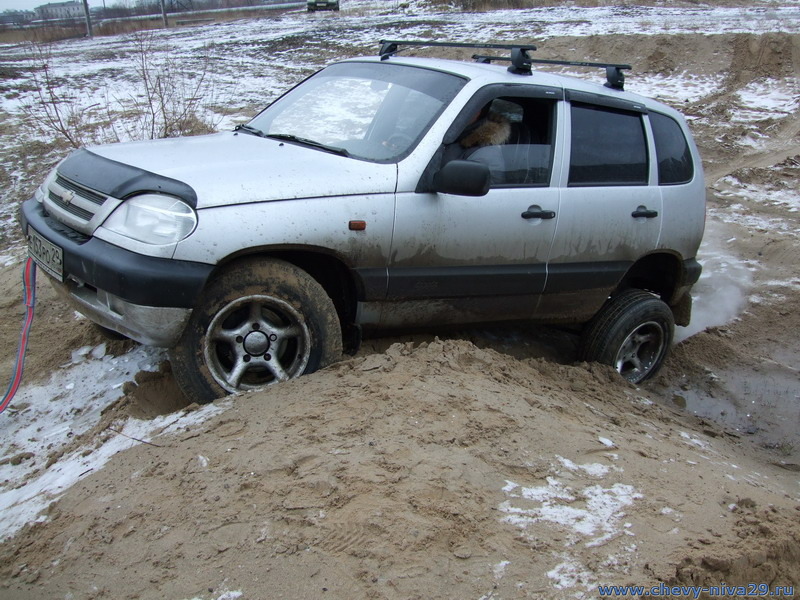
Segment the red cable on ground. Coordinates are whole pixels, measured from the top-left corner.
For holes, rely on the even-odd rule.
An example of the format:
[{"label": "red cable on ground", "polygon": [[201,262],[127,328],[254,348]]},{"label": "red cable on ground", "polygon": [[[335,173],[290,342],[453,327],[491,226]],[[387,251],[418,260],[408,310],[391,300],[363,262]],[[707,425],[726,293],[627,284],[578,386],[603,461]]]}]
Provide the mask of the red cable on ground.
[{"label": "red cable on ground", "polygon": [[27,347],[28,335],[33,320],[35,299],[36,269],[36,265],[31,258],[28,258],[23,269],[23,300],[26,307],[26,312],[23,324],[14,371],[13,378],[5,395],[0,403],[0,414],[6,409],[15,395],[21,383],[23,374],[25,355]]}]

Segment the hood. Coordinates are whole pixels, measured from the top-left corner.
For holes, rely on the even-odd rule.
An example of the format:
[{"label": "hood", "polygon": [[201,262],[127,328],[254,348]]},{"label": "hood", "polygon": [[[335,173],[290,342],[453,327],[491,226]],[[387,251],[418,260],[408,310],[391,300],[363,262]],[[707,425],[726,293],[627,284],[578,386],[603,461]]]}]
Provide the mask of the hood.
[{"label": "hood", "polygon": [[245,133],[230,132],[211,135],[124,143],[89,148],[93,154],[185,183],[196,192],[198,209],[226,205],[265,201],[328,196],[393,193],[396,187],[397,169],[396,164],[380,164],[357,160],[287,142],[262,138]]}]

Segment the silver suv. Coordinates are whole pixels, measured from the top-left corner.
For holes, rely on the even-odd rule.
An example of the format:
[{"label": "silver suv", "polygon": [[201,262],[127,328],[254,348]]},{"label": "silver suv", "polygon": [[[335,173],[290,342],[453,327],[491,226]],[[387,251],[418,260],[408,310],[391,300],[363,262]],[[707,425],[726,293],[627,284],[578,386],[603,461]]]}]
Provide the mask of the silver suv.
[{"label": "silver suv", "polygon": [[478,56],[476,63],[396,56],[397,49],[411,42],[383,42],[380,56],[342,61],[323,69],[276,100],[249,123],[229,132],[197,137],[109,145],[76,151],[57,166],[21,212],[31,256],[81,312],[102,327],[147,344],[170,348],[174,374],[188,398],[201,402],[316,371],[358,347],[362,330],[513,320],[581,326],[581,359],[611,364],[631,383],[648,379],[659,369],[672,342],[674,324],[689,324],[692,287],[701,272],[695,256],[704,230],[705,198],[701,162],[683,117],[669,106],[623,91],[622,65],[608,65],[606,86],[532,70],[531,47],[491,46],[511,50],[509,57]]}]

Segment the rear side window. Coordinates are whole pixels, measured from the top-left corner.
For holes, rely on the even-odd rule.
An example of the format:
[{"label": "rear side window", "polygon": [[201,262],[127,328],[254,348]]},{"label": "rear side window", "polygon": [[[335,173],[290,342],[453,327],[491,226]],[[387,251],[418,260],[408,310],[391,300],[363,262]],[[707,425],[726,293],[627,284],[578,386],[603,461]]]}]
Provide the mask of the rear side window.
[{"label": "rear side window", "polygon": [[687,140],[679,124],[670,117],[657,113],[650,113],[650,121],[653,132],[658,164],[659,185],[670,185],[687,183],[692,180],[694,173],[692,158]]},{"label": "rear side window", "polygon": [[648,184],[648,161],[646,140],[641,114],[612,108],[584,104],[572,103],[571,108],[571,118],[572,124],[569,186],[585,186],[644,185]]}]

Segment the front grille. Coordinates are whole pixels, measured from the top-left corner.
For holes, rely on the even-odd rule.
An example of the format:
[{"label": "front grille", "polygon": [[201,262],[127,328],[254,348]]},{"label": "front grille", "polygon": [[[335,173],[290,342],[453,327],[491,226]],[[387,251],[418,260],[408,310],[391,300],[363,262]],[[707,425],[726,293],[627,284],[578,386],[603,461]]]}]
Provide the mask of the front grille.
[{"label": "front grille", "polygon": [[64,210],[78,217],[87,222],[91,219],[94,213],[88,210],[86,210],[74,204],[65,202],[63,197],[59,196],[52,191],[49,191],[49,197],[52,202]]},{"label": "front grille", "polygon": [[96,214],[103,211],[102,219],[109,210],[113,210],[113,205],[105,206],[109,197],[98,192],[87,188],[59,174],[50,184],[45,201],[46,209],[54,219],[83,234],[91,235],[97,224],[93,220]]},{"label": "front grille", "polygon": [[60,175],[57,175],[55,183],[65,189],[71,190],[80,196],[95,203],[100,207],[104,203],[107,197],[91,190],[82,187],[66,179]]}]

